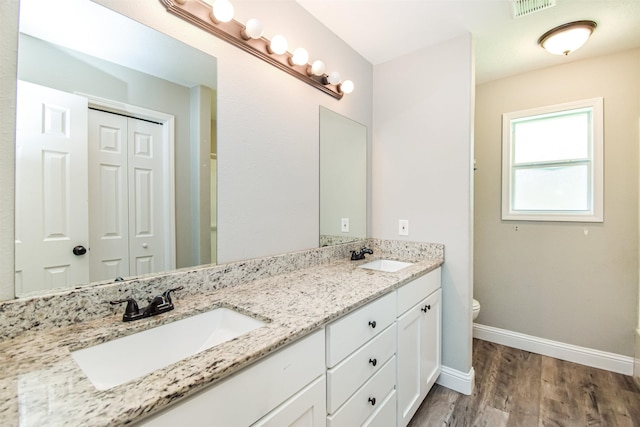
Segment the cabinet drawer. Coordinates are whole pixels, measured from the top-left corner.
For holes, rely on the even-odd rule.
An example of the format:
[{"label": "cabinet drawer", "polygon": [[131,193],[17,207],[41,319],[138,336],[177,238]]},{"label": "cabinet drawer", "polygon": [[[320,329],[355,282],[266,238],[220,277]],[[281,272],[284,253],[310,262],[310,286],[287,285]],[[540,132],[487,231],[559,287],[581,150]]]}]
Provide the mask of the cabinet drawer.
[{"label": "cabinet drawer", "polygon": [[347,427],[360,426],[378,409],[379,405],[385,401],[385,397],[392,391],[395,385],[395,355],[366,383],[334,414],[327,417],[327,427]]},{"label": "cabinet drawer", "polygon": [[333,368],[327,370],[327,413],[333,413],[363,384],[375,373],[379,371],[385,363],[394,355],[396,346],[396,328],[394,323],[366,344]]},{"label": "cabinet drawer", "polygon": [[362,427],[385,427],[394,426],[396,422],[396,410],[397,406],[396,397],[396,391],[392,390],[382,404],[370,418],[365,421]]},{"label": "cabinet drawer", "polygon": [[327,367],[331,368],[366,342],[385,329],[395,321],[396,293],[391,292],[336,321],[326,327],[326,337],[327,341],[326,358]]},{"label": "cabinet drawer", "polygon": [[439,268],[406,284],[397,290],[397,315],[400,316],[420,301],[441,287],[441,268]]}]

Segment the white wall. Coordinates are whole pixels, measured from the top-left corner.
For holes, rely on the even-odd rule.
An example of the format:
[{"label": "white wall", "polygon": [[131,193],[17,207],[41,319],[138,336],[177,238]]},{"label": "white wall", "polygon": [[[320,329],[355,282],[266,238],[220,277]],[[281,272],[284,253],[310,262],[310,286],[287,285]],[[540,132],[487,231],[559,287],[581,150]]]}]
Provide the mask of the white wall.
[{"label": "white wall", "polygon": [[[638,161],[640,102],[640,48],[630,51],[564,64],[487,83],[476,87],[476,154],[477,158],[475,212],[475,293],[482,306],[477,323],[551,340],[632,357],[634,350],[634,333],[637,322],[638,284]],[[508,112],[590,98],[604,97],[604,223],[525,222],[501,220],[501,114]]]},{"label": "white wall", "polygon": [[471,327],[473,223],[472,201],[473,105],[474,87],[473,50],[471,36],[467,35],[374,67],[374,92],[372,237],[386,239],[402,239],[398,234],[398,219],[409,219],[409,235],[406,240],[444,243],[445,247],[445,262],[442,273],[443,293],[443,365],[468,374],[471,368]]},{"label": "white wall", "polygon": [[[218,262],[225,262],[309,248],[318,247],[319,225],[319,154],[318,150],[319,104],[372,128],[372,66],[293,1],[240,1],[235,4],[238,19],[245,20],[252,16],[259,17],[265,24],[267,37],[272,37],[276,31],[286,34],[292,46],[304,45],[314,57],[322,58],[330,70],[338,69],[344,77],[355,81],[356,91],[339,101],[262,61],[168,13],[158,0],[101,0],[96,1],[218,58],[218,239]],[[13,135],[14,131],[16,58],[17,4],[2,2],[2,51],[0,55],[2,89],[0,157],[3,163],[0,211],[0,246],[3,256],[0,274],[0,286],[7,292],[12,289],[13,275]]]},{"label": "white wall", "polygon": [[213,55],[218,58],[218,262],[224,262],[268,255],[318,246],[319,225],[319,156],[318,151],[319,105],[323,105],[371,128],[371,65],[330,32],[294,1],[234,1],[237,19],[241,21],[257,16],[265,23],[265,36],[270,38],[277,32],[285,33],[291,46],[305,45],[313,57],[323,58],[329,69],[338,69],[344,77],[353,79],[357,89],[342,100],[338,101],[264,62],[170,15],[157,0],[99,0],[104,4]]},{"label": "white wall", "polygon": [[18,0],[0,1],[0,261],[0,299],[5,299],[14,295],[14,211],[13,207],[14,195],[15,122],[16,82],[16,73],[18,38]]}]

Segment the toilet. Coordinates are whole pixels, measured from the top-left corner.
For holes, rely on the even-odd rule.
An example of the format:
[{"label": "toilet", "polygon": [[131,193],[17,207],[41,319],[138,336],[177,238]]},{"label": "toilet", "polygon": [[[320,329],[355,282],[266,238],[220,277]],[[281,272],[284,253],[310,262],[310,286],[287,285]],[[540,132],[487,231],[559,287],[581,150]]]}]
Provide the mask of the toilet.
[{"label": "toilet", "polygon": [[475,299],[473,299],[472,309],[473,315],[473,320],[474,320],[478,317],[480,310],[480,303]]}]

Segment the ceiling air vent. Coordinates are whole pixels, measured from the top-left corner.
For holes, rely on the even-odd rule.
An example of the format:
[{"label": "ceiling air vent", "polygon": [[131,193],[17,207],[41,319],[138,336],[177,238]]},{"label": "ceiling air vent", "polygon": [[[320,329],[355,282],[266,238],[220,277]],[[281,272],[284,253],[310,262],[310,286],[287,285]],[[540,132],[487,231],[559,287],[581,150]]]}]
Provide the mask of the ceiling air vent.
[{"label": "ceiling air vent", "polygon": [[552,7],[556,6],[556,0],[513,0],[513,17],[516,18],[524,16]]}]

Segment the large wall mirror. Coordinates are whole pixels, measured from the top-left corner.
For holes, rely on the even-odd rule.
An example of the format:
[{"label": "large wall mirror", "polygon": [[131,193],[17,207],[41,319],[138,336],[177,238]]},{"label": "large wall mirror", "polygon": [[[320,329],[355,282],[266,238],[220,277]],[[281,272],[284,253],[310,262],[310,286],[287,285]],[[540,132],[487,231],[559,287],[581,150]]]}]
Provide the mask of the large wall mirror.
[{"label": "large wall mirror", "polygon": [[54,289],[153,273],[216,262],[216,58],[92,2],[71,0],[60,2],[21,0],[20,23],[16,141],[16,297],[46,292]]},{"label": "large wall mirror", "polygon": [[367,141],[367,130],[365,126],[326,108],[321,106],[320,111],[320,246],[324,246],[352,242],[366,238],[366,224],[367,212],[366,193],[367,155],[366,151]]},{"label": "large wall mirror", "polygon": [[[21,0],[18,68],[19,90],[16,126],[16,260],[15,296],[50,293],[53,289],[106,282],[216,262],[217,245],[216,118],[217,59],[89,0]],[[366,238],[366,199],[367,127],[321,106],[320,111],[320,247]],[[60,143],[60,137],[75,139],[72,150]],[[78,275],[71,275],[70,265],[81,264]],[[45,138],[30,145],[35,134],[46,134]],[[77,228],[86,233],[78,237],[72,233]]]}]

